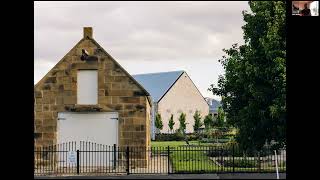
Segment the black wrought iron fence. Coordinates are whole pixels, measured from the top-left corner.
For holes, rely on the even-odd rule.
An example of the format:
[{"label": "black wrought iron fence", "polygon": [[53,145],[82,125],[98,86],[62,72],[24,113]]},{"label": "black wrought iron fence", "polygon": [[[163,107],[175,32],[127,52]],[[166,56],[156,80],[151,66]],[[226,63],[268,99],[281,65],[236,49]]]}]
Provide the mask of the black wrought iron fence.
[{"label": "black wrought iron fence", "polygon": [[78,145],[75,141],[61,144],[35,149],[35,163],[34,174],[37,176],[79,174],[85,175],[122,174],[160,174],[183,173],[197,173],[258,172],[276,172],[276,166],[280,172],[286,172],[286,153],[285,149],[280,149],[275,152],[272,148],[268,147],[258,152],[252,151],[241,151],[237,145],[219,146],[192,146],[192,145],[176,147],[153,147],[149,148],[141,147],[128,147],[110,146],[88,142],[81,142]]}]

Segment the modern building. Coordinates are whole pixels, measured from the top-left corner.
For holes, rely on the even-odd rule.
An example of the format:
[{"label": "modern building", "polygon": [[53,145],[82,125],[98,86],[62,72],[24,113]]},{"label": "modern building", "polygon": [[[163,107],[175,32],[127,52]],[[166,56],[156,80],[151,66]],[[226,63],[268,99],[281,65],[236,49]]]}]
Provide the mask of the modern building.
[{"label": "modern building", "polygon": [[[164,72],[145,74],[138,74],[133,76],[151,95],[153,104],[152,109],[151,131],[152,139],[154,139],[156,131],[155,124],[155,116],[158,112],[161,115],[163,124],[163,128],[160,133],[170,133],[179,128],[180,123],[179,123],[178,119],[181,113],[186,113],[186,133],[192,133],[193,131],[194,120],[193,115],[197,109],[203,117],[209,114],[209,106],[200,92],[196,86],[188,75],[185,71],[172,71],[170,72]],[[173,131],[170,131],[168,123],[172,114],[175,123],[174,126]]]},{"label": "modern building", "polygon": [[205,98],[209,105],[209,114],[210,114],[214,117],[216,117],[218,114],[218,108],[222,106],[221,105],[220,101],[216,100],[215,99],[206,97],[207,98]]}]

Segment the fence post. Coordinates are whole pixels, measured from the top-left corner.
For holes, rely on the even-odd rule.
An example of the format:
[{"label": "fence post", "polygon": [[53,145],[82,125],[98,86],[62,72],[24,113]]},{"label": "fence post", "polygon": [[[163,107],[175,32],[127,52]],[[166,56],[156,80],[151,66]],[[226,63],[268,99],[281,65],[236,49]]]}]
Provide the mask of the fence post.
[{"label": "fence post", "polygon": [[232,155],[233,161],[232,159],[233,165],[233,170],[232,170],[234,174],[235,170],[235,166],[234,159],[235,154],[234,150],[235,152],[234,143],[232,143]]},{"label": "fence post", "polygon": [[259,150],[258,155],[258,171],[260,174],[261,170],[261,164],[260,157],[261,155]]},{"label": "fence post", "polygon": [[167,160],[168,158],[167,167],[168,165],[167,169],[168,167],[168,171],[167,171],[169,175],[170,173],[170,149],[169,145],[167,150],[168,156]]},{"label": "fence post", "polygon": [[116,144],[114,144],[113,149],[113,168],[116,169]]},{"label": "fence post", "polygon": [[278,165],[277,159],[277,155],[276,150],[274,150],[275,154],[275,159],[276,169],[277,179],[279,179]]},{"label": "fence post", "polygon": [[80,153],[78,149],[77,151],[77,172],[78,176],[80,172],[79,164],[79,160],[80,154],[79,156]]},{"label": "fence post", "polygon": [[126,151],[126,157],[127,169],[126,170],[128,176],[129,174],[129,146],[127,146]]}]

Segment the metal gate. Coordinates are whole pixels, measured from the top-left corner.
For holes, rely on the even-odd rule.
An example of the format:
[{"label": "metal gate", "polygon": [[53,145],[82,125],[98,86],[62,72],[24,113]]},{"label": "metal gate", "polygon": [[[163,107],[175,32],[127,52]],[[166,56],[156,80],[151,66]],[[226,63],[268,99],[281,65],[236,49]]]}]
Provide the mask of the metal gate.
[{"label": "metal gate", "polygon": [[34,154],[34,175],[38,176],[55,175],[70,175],[81,174],[85,175],[92,174],[107,174],[105,173],[123,174],[127,173],[126,165],[127,159],[127,149],[124,147],[111,146],[90,142],[86,142],[80,141],[80,144],[73,142],[64,143],[35,149]]}]

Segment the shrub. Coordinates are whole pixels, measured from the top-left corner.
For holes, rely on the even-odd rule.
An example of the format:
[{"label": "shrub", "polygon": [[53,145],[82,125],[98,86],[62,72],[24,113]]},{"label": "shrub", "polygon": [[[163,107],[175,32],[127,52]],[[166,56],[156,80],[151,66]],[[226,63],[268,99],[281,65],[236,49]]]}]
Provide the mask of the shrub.
[{"label": "shrub", "polygon": [[206,116],[205,115],[204,122],[205,128],[208,129],[211,127],[212,127],[213,123],[213,118],[211,114],[210,114]]},{"label": "shrub", "polygon": [[217,148],[218,149],[212,149],[207,152],[207,155],[210,157],[217,157],[224,156],[228,156],[232,155],[232,151],[231,153],[230,150],[221,149]]},{"label": "shrub", "polygon": [[222,166],[229,167],[233,167],[248,168],[256,167],[257,165],[256,166],[256,161],[252,160],[245,159],[237,160],[239,159],[235,160],[234,159],[234,163],[233,160],[216,160],[220,163],[224,165]]},{"label": "shrub", "polygon": [[161,129],[162,130],[163,127],[161,115],[157,113],[156,116],[155,125],[158,131],[159,134]]},{"label": "shrub", "polygon": [[169,127],[171,133],[173,131],[173,127],[175,123],[173,119],[173,115],[172,113],[168,123],[168,127]]},{"label": "shrub", "polygon": [[191,134],[187,135],[188,140],[191,141],[197,140],[200,138],[196,135],[194,134]]},{"label": "shrub", "polygon": [[201,117],[202,118],[198,110],[197,109],[193,117],[195,121],[194,122],[194,126],[193,127],[195,132],[197,132],[199,129],[203,124],[201,121]]},{"label": "shrub", "polygon": [[231,140],[226,138],[221,138],[217,140],[218,139],[207,138],[203,138],[199,141],[202,143],[227,143]]},{"label": "shrub", "polygon": [[158,141],[180,141],[184,140],[184,138],[183,134],[182,134],[178,132],[171,134],[156,134],[156,136],[155,140]]},{"label": "shrub", "polygon": [[185,113],[181,113],[178,120],[179,120],[180,124],[179,129],[180,131],[185,132],[186,126],[186,114]]}]

